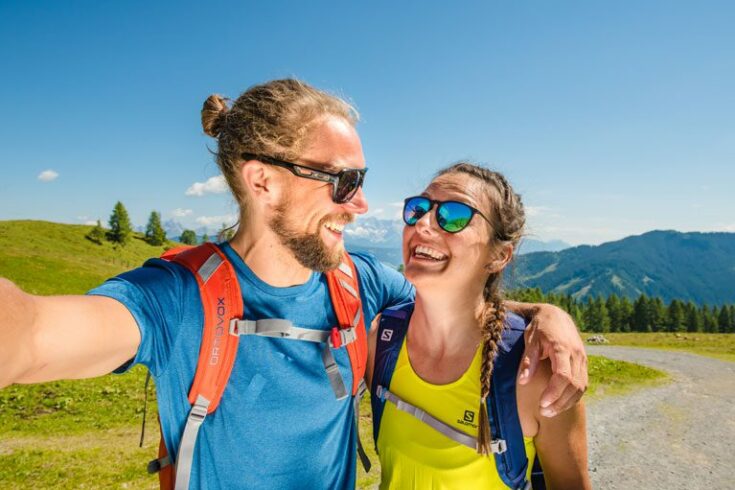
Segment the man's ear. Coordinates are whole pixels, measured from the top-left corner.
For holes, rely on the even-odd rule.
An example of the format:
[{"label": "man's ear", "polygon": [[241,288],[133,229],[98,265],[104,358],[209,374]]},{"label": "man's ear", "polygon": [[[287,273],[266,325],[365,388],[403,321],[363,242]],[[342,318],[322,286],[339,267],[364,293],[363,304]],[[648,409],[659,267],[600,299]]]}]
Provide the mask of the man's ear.
[{"label": "man's ear", "polygon": [[485,266],[487,271],[491,273],[496,273],[502,271],[511,260],[513,256],[514,248],[512,244],[503,244],[497,251],[494,259],[489,263]]},{"label": "man's ear", "polygon": [[249,194],[256,200],[264,204],[274,204],[280,201],[280,195],[282,191],[282,185],[272,168],[256,160],[251,160],[243,164],[240,171],[244,186]]}]

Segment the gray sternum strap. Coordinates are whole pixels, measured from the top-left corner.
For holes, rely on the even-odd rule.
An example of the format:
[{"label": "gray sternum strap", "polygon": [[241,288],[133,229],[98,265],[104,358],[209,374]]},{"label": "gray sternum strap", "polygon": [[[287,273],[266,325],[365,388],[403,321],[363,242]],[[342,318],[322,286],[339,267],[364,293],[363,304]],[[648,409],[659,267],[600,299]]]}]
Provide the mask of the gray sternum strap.
[{"label": "gray sternum strap", "polygon": [[[403,400],[399,397],[382,386],[377,386],[376,394],[382,399],[389,401],[395,405],[397,409],[409,414],[442,434],[458,443],[477,451],[477,439],[441,421],[425,411]],[[491,449],[494,454],[501,454],[507,450],[506,441],[502,439],[495,439],[491,441]]]},{"label": "gray sternum strap", "polygon": [[231,319],[229,331],[231,335],[252,335],[312,342],[317,343],[325,343],[321,357],[329,381],[336,398],[340,400],[348,396],[348,393],[338,367],[331,350],[356,341],[357,337],[355,327],[330,331],[310,329],[295,326],[292,322],[282,319],[269,319],[253,320]]},{"label": "gray sternum strap", "polygon": [[175,490],[188,490],[191,472],[193,456],[199,430],[207,414],[207,409],[211,401],[199,395],[196,400],[190,411],[180,443],[176,461]]}]

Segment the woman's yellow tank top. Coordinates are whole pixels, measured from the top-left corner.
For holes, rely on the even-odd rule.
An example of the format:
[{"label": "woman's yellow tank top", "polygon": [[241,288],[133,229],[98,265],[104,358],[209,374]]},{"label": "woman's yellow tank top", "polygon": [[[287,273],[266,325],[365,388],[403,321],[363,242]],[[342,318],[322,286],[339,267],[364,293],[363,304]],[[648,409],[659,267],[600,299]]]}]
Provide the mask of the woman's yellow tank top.
[{"label": "woman's yellow tank top", "polygon": [[[475,451],[448,438],[409,414],[398,410],[391,402],[386,402],[383,414],[377,443],[381,466],[381,489],[405,490],[410,489],[507,489],[496,469],[494,457],[482,456]],[[443,385],[433,385],[420,378],[414,371],[410,363],[404,339],[391,381],[390,390],[402,399],[424,410],[440,420],[470,435],[477,437],[480,385],[481,347],[477,350],[469,368],[457,381]],[[524,437],[526,454],[530,462],[534,461],[535,449],[532,438]],[[529,464],[528,477],[530,478],[531,464]]]}]

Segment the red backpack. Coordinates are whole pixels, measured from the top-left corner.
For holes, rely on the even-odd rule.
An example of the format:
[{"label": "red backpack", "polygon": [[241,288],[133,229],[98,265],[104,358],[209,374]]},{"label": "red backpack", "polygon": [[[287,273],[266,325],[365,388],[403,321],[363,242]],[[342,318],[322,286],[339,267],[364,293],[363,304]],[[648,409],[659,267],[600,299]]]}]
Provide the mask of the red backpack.
[{"label": "red backpack", "polygon": [[[193,273],[199,286],[204,314],[204,328],[196,372],[188,397],[192,405],[175,462],[170,456],[162,436],[159,445],[159,458],[150,462],[148,466],[149,473],[159,473],[160,487],[166,489],[188,489],[194,449],[198,431],[207,415],[216,410],[229,379],[235,361],[240,335],[255,335],[324,343],[322,357],[327,375],[337,399],[342,399],[348,395],[331,350],[343,347],[347,348],[353,375],[352,394],[356,424],[359,420],[358,409],[360,399],[365,390],[363,379],[367,358],[367,336],[361,305],[357,272],[353,262],[346,252],[340,267],[326,273],[331,300],[338,322],[329,332],[297,327],[287,320],[269,319],[254,321],[242,319],[243,313],[242,295],[234,268],[219,247],[209,242],[196,247],[177,247],[164,253],[161,258],[182,265]],[[370,465],[358,436],[358,453],[363,464],[368,471]]]}]

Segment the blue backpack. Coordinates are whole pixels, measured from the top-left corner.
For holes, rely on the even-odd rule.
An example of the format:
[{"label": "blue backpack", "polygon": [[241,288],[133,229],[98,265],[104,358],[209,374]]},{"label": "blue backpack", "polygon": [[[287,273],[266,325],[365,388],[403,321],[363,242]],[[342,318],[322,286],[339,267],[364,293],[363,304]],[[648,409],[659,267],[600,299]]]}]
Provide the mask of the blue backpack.
[{"label": "blue backpack", "polygon": [[[529,462],[525,452],[525,446],[516,403],[516,377],[524,349],[524,333],[526,326],[525,319],[509,311],[506,315],[505,326],[493,368],[490,396],[487,403],[488,417],[493,443],[493,453],[499,475],[506,485],[513,490],[546,490],[540,462],[536,456],[530,482],[526,478]],[[384,310],[379,324],[371,392],[371,401],[373,417],[373,433],[376,449],[382,414],[386,400],[402,404],[401,409],[421,418],[424,422],[453,439],[472,447],[468,436],[436,419],[419,409],[401,400],[389,391],[391,381],[400,350],[407,331],[414,304],[408,304]]]}]

